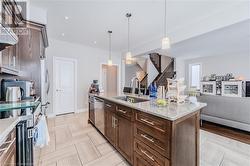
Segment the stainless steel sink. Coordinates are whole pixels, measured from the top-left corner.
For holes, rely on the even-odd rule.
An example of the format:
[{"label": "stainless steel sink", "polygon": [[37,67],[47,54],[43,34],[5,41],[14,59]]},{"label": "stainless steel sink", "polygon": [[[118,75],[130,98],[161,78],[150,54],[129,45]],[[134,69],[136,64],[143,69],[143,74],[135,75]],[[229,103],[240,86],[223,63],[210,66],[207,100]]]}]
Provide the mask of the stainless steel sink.
[{"label": "stainless steel sink", "polygon": [[135,97],[127,96],[120,96],[116,97],[113,98],[120,100],[121,100],[132,103],[137,103],[149,101],[150,100]]}]

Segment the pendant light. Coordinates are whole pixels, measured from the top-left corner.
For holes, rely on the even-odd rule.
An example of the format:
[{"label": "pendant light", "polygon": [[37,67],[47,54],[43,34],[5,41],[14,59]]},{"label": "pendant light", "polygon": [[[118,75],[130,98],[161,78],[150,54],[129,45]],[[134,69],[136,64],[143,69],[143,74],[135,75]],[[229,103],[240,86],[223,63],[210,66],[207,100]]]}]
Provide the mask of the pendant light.
[{"label": "pendant light", "polygon": [[126,64],[131,64],[133,59],[132,56],[132,54],[130,50],[130,19],[132,15],[131,13],[127,13],[126,16],[128,20],[128,44],[127,42],[128,46],[128,49],[126,55]]},{"label": "pendant light", "polygon": [[165,0],[164,11],[165,12],[164,15],[164,36],[162,40],[162,49],[169,49],[170,47],[170,40],[167,36],[167,24],[166,19],[167,21],[167,16],[166,1],[168,0]]},{"label": "pendant light", "polygon": [[108,65],[111,66],[112,64],[111,51],[111,37],[112,31],[109,30],[108,32],[109,38],[109,54]]}]

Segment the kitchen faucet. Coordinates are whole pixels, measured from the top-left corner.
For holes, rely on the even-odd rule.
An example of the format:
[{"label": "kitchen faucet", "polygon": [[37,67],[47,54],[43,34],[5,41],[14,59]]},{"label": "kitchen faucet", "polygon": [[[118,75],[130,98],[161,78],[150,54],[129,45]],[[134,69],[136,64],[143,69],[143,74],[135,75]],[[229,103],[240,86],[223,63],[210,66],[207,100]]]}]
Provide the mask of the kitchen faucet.
[{"label": "kitchen faucet", "polygon": [[139,84],[141,84],[139,79],[137,77],[133,77],[131,80],[131,82],[130,86],[132,89],[132,94],[135,94],[135,92],[136,85],[135,80],[138,84],[138,96],[142,95],[141,94],[141,85]]}]

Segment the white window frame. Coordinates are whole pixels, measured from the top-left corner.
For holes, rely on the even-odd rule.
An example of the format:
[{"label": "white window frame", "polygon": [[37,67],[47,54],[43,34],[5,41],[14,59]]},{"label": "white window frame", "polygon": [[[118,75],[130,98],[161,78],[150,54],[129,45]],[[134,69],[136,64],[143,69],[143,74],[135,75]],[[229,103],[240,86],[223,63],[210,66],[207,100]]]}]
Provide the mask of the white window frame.
[{"label": "white window frame", "polygon": [[[200,82],[202,78],[202,63],[198,62],[200,63],[195,63],[189,64],[189,74],[188,72],[189,78],[189,88],[193,87],[192,86],[191,83],[192,85],[192,66],[199,65],[200,65]],[[201,87],[199,87],[201,86],[197,87],[197,90],[200,90]]]}]

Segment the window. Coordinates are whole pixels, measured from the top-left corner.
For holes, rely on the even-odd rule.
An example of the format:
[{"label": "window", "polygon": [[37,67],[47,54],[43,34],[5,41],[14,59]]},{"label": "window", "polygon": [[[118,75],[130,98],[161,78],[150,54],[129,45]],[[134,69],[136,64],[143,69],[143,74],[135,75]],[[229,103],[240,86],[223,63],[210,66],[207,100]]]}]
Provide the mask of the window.
[{"label": "window", "polygon": [[199,90],[200,88],[201,72],[201,64],[190,64],[189,74],[190,78],[189,85],[191,87],[197,87],[195,88]]}]

